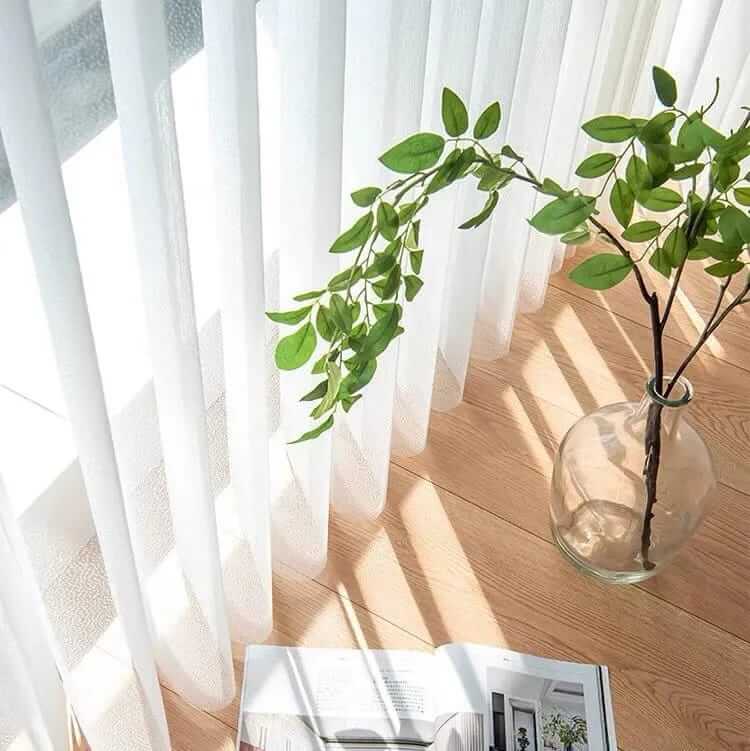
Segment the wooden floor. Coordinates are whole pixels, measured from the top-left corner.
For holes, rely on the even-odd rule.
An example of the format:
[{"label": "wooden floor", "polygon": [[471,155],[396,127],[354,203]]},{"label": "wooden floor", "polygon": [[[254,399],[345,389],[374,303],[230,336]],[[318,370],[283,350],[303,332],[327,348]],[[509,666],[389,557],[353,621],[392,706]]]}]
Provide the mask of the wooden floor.
[{"label": "wooden floor", "polygon": [[[315,581],[279,575],[274,589],[276,630],[269,641],[287,644],[428,649],[446,641],[475,641],[551,657],[606,664],[610,667],[619,746],[627,751],[750,750],[750,312],[742,308],[689,373],[697,395],[689,417],[714,446],[721,482],[710,514],[696,538],[670,569],[642,587],[609,587],[579,575],[562,559],[551,542],[547,518],[547,498],[554,451],[568,427],[584,412],[624,397],[639,398],[648,368],[649,339],[645,309],[629,281],[604,296],[574,287],[562,273],[553,277],[543,312],[518,319],[511,356],[495,363],[472,362],[463,404],[450,413],[433,415],[428,449],[416,458],[393,461],[387,509],[377,523],[350,523],[335,517],[331,520],[329,565]],[[197,710],[164,689],[174,750],[227,751],[234,748],[237,704],[212,715]],[[695,308],[680,300],[667,346],[674,364],[710,308],[715,283],[699,272],[686,280]],[[236,666],[239,671],[242,648],[236,647]]]}]

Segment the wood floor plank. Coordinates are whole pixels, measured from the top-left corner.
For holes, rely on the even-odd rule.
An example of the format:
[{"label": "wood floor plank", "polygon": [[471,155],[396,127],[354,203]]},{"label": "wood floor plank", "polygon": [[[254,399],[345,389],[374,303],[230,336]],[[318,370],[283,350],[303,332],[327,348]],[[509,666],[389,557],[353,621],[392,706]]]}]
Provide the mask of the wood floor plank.
[{"label": "wood floor plank", "polygon": [[[394,459],[398,464],[529,532],[551,542],[547,510],[554,453],[565,432],[579,416],[501,381],[499,377],[474,367],[466,384],[466,402],[451,412],[433,415],[427,450],[417,457]],[[750,625],[747,615],[750,610],[750,561],[747,545],[750,534],[750,498],[728,486],[720,486],[704,525],[675,563],[655,579],[643,585],[648,590],[705,620],[750,641]]]},{"label": "wood floor plank", "polygon": [[[650,368],[650,334],[646,328],[555,288],[549,288],[543,312],[519,317],[516,323],[510,356],[479,366],[502,377],[504,381],[575,413],[589,412],[604,404],[625,399],[639,399],[643,393]],[[688,418],[700,431],[712,449],[722,481],[750,495],[750,463],[747,456],[750,443],[750,382],[746,371],[710,356],[697,356],[687,374],[695,389],[695,398],[689,409]],[[666,353],[667,370],[674,368],[688,346],[675,341]]]},{"label": "wood floor plank", "polygon": [[750,726],[747,710],[750,694],[746,678],[750,662],[750,645],[636,588],[608,586],[581,576],[565,563],[549,543],[470,504],[398,467],[393,467],[388,506],[380,520],[368,524],[336,518],[331,525],[330,558],[321,580],[333,587],[342,581],[355,601],[422,638],[437,644],[453,640],[493,643],[546,656],[605,663],[611,667],[618,740],[626,751],[682,751],[749,748]]},{"label": "wood floor plank", "polygon": [[[705,273],[701,263],[689,263],[686,267],[665,334],[668,338],[692,345],[703,328],[714,307],[720,280]],[[568,278],[568,272],[584,259],[607,248],[593,245],[579,250],[574,256],[566,261],[561,273],[553,275],[550,279],[550,285],[645,326],[649,326],[649,314],[648,307],[638,294],[633,279],[601,293],[578,286]],[[718,358],[750,371],[750,310],[745,306],[736,309],[724,322],[706,346],[706,351]],[[662,300],[666,300],[669,286],[668,281],[646,263],[640,265],[651,287],[658,292]],[[733,298],[733,293],[744,283],[739,274],[729,289],[728,300]]]}]

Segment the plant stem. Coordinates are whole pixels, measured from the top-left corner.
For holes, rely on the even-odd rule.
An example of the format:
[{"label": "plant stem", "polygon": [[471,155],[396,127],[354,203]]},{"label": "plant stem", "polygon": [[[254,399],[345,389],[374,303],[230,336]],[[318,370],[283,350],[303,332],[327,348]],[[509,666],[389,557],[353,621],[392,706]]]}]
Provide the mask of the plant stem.
[{"label": "plant stem", "polygon": [[727,277],[720,289],[715,307],[705,326],[704,330],[694,346],[677,369],[666,390],[664,396],[668,397],[679,378],[696,355],[713,333],[733,309],[750,301],[748,294],[750,290],[750,275],[743,288],[734,300],[728,305],[719,316],[720,307],[732,277]]},{"label": "plant stem", "polygon": [[[661,452],[661,426],[662,406],[654,402],[649,405],[644,442],[645,459],[643,473],[646,492],[646,502],[641,540],[641,556],[644,569],[652,570],[655,566],[649,559],[652,531],[652,520],[654,516],[654,507],[657,502],[657,484]],[[654,375],[654,387],[657,394],[662,394],[664,361],[663,360],[663,329],[660,320],[658,296],[654,292],[649,299],[649,303],[653,341]]]},{"label": "plant stem", "polygon": [[[711,199],[714,189],[714,180],[710,177],[708,190],[705,198],[696,216],[688,221],[688,225],[686,233],[688,248],[694,240],[703,217]],[[661,323],[662,327],[665,325],[670,313],[687,259],[686,255],[677,270],[668,298]]]},{"label": "plant stem", "polygon": [[595,217],[591,216],[589,220],[600,232],[608,237],[623,256],[630,260],[633,264],[633,270],[635,274],[641,294],[645,301],[651,306],[652,297],[655,297],[655,293],[650,293],[647,287],[642,273],[638,266],[633,260],[631,254],[619,240],[618,238],[611,233],[607,227],[598,221]]}]

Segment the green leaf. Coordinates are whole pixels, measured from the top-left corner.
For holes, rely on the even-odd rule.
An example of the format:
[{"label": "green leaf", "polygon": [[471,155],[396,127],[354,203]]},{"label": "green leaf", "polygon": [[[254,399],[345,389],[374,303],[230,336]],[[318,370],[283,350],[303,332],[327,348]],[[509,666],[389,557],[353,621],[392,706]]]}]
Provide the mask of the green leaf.
[{"label": "green leaf", "polygon": [[401,279],[400,267],[397,264],[389,273],[387,277],[383,280],[379,280],[372,284],[374,290],[382,300],[386,300],[392,297],[397,293]]},{"label": "green leaf", "polygon": [[658,222],[650,220],[646,220],[637,222],[629,226],[622,234],[623,239],[632,242],[640,243],[648,241],[656,237],[661,230],[661,226]]},{"label": "green leaf", "polygon": [[301,367],[311,356],[315,349],[317,342],[315,329],[309,321],[292,334],[279,340],[275,352],[275,360],[277,367],[281,370],[291,370]]},{"label": "green leaf", "polygon": [[624,227],[628,227],[632,218],[634,206],[634,194],[625,180],[617,178],[613,186],[609,198],[610,206],[619,223]]},{"label": "green leaf", "polygon": [[405,289],[405,296],[408,301],[412,301],[416,296],[422,287],[424,282],[416,275],[408,275],[404,277]]},{"label": "green leaf", "polygon": [[711,171],[716,187],[721,191],[728,190],[731,185],[739,178],[740,171],[740,167],[738,163],[731,158],[716,160],[712,165]]},{"label": "green leaf", "polygon": [[351,193],[351,198],[356,205],[362,207],[370,207],[377,199],[381,192],[380,188],[376,187],[365,187]]},{"label": "green leaf", "polygon": [[362,270],[361,266],[350,266],[332,277],[328,285],[328,291],[340,291],[346,289],[358,281],[362,278]]},{"label": "green leaf", "polygon": [[319,418],[329,410],[335,406],[337,399],[342,379],[340,367],[334,362],[329,361],[327,365],[327,370],[328,376],[326,393],[322,400],[313,410],[311,414],[312,418]]},{"label": "green leaf", "polygon": [[683,200],[681,196],[673,190],[662,187],[658,187],[651,190],[645,190],[636,194],[636,198],[639,203],[646,208],[658,212],[671,211],[679,206]]},{"label": "green leaf", "polygon": [[561,236],[560,240],[563,244],[570,245],[581,245],[586,243],[590,240],[591,234],[586,226],[581,226]]},{"label": "green leaf", "polygon": [[672,267],[669,258],[662,248],[657,248],[652,254],[649,260],[649,264],[658,272],[668,279],[671,277]]},{"label": "green leaf", "polygon": [[468,115],[466,107],[457,94],[447,87],[444,87],[442,91],[441,111],[443,123],[447,133],[453,137],[461,136],[468,128]]},{"label": "green leaf", "polygon": [[312,306],[307,306],[295,310],[280,312],[267,312],[266,314],[269,319],[277,323],[291,325],[296,325],[306,318],[310,313]]},{"label": "green leaf", "polygon": [[402,238],[398,238],[392,241],[383,249],[382,254],[391,255],[396,255],[399,251],[401,247],[402,243]]},{"label": "green leaf", "polygon": [[677,142],[677,150],[680,155],[676,155],[674,161],[680,162],[696,160],[706,148],[701,134],[702,122],[697,113],[693,113],[682,125],[678,133]]},{"label": "green leaf", "polygon": [[400,173],[413,173],[433,167],[439,160],[445,145],[445,141],[440,135],[432,133],[421,133],[409,137],[384,153],[380,158],[381,163],[393,171]]},{"label": "green leaf", "polygon": [[353,396],[344,396],[341,400],[342,406],[345,412],[348,413],[353,405],[362,397],[361,393]]},{"label": "green leaf", "polygon": [[671,179],[680,180],[692,178],[700,174],[705,167],[705,163],[694,163],[690,164],[687,164],[676,170],[670,175]]},{"label": "green leaf", "polygon": [[742,205],[746,206],[750,206],[750,188],[746,187],[739,188],[734,188],[734,197],[737,202]]},{"label": "green leaf", "polygon": [[498,127],[501,119],[501,110],[499,102],[492,102],[482,113],[479,117],[473,129],[473,135],[475,139],[480,140],[487,138],[494,134]]},{"label": "green leaf", "polygon": [[372,379],[376,371],[377,366],[377,362],[374,358],[363,363],[356,364],[349,375],[342,381],[341,392],[347,396],[351,396],[368,384]]},{"label": "green leaf", "polygon": [[721,277],[726,277],[736,273],[744,268],[745,264],[737,260],[731,260],[729,261],[722,261],[705,268],[705,271],[712,276]]},{"label": "green leaf", "polygon": [[407,248],[414,249],[418,249],[419,239],[420,220],[416,220],[409,228],[404,239],[404,243]]},{"label": "green leaf", "polygon": [[592,256],[576,267],[569,275],[572,281],[589,289],[602,290],[611,288],[626,278],[634,266],[632,261],[619,254],[603,253]]},{"label": "green leaf", "polygon": [[[326,393],[328,389],[328,381],[327,379],[317,384],[312,390],[300,398],[300,401],[315,401],[323,397]],[[327,360],[327,355],[325,355],[323,360]]]},{"label": "green leaf", "polygon": [[298,438],[289,444],[296,444],[316,438],[332,427],[334,423],[334,418],[332,414],[327,419],[311,430],[303,434]]},{"label": "green leaf", "polygon": [[481,178],[477,186],[478,190],[483,191],[489,191],[502,188],[506,185],[513,179],[514,175],[513,171],[508,169],[495,167],[491,165],[484,165],[484,167]]},{"label": "green leaf", "polygon": [[480,226],[492,213],[497,204],[499,195],[496,191],[490,192],[490,194],[482,210],[475,216],[467,220],[459,226],[459,229],[468,229]]},{"label": "green leaf", "polygon": [[395,308],[399,321],[402,312],[401,305],[394,303],[379,303],[372,306],[377,319],[391,315]]},{"label": "green leaf", "polygon": [[676,120],[676,116],[674,112],[665,111],[659,113],[645,123],[640,130],[638,134],[639,140],[645,144],[660,144],[674,126]]},{"label": "green leaf", "polygon": [[473,146],[469,146],[461,151],[461,155],[456,164],[456,178],[461,177],[468,173],[473,166],[476,159],[476,152]]},{"label": "green leaf", "polygon": [[398,232],[399,224],[399,217],[392,205],[386,202],[381,202],[378,206],[376,214],[377,222],[377,226],[380,233],[386,240],[394,240]]},{"label": "green leaf", "polygon": [[617,158],[614,154],[607,152],[595,153],[582,161],[576,170],[575,174],[584,178],[596,178],[610,171],[615,164]]},{"label": "green leaf", "polygon": [[331,341],[336,333],[336,329],[333,320],[327,307],[323,305],[321,305],[318,310],[315,323],[318,332],[323,339],[327,341]]},{"label": "green leaf", "polygon": [[721,261],[730,260],[734,260],[741,250],[740,246],[729,246],[708,238],[701,238],[696,245],[694,249],[702,258],[711,257]]},{"label": "green leaf", "polygon": [[307,292],[294,296],[293,300],[300,302],[317,299],[326,291],[324,290],[315,290]]},{"label": "green leaf", "polygon": [[580,127],[591,137],[599,141],[609,143],[615,143],[627,140],[637,134],[637,125],[631,120],[619,115],[603,115],[595,118],[585,123]]},{"label": "green leaf", "polygon": [[662,184],[671,177],[674,170],[674,165],[670,160],[669,152],[665,153],[659,148],[659,145],[647,144],[645,147],[647,165],[653,179],[653,186],[656,187]]},{"label": "green leaf", "polygon": [[723,135],[714,129],[701,119],[696,119],[690,126],[691,130],[697,135],[705,146],[710,147],[718,151],[725,145],[726,139]]},{"label": "green leaf", "polygon": [[523,158],[514,151],[511,146],[506,144],[502,146],[500,153],[503,156],[507,157],[516,161],[523,162]]},{"label": "green leaf", "polygon": [[423,254],[423,250],[415,250],[409,252],[409,257],[410,265],[412,269],[415,274],[419,274],[422,268]]},{"label": "green leaf", "polygon": [[657,66],[653,66],[652,71],[653,80],[657,96],[663,105],[669,107],[673,106],[677,98],[677,89],[675,80],[667,71]]},{"label": "green leaf", "polygon": [[330,301],[330,314],[335,324],[338,329],[347,333],[351,332],[352,322],[353,324],[351,311],[342,297],[337,294],[332,294]]},{"label": "green leaf", "polygon": [[356,356],[356,360],[362,363],[374,359],[385,350],[395,333],[399,320],[401,310],[399,306],[394,305],[391,309],[389,313],[383,316],[372,326],[364,340],[363,345]]},{"label": "green leaf", "polygon": [[376,255],[375,259],[365,271],[364,276],[367,279],[375,278],[390,271],[396,262],[395,255],[383,252],[385,253],[377,254]]},{"label": "green leaf", "polygon": [[543,194],[562,198],[574,195],[574,191],[564,189],[555,181],[550,178],[544,178],[542,185],[538,190]]},{"label": "green leaf", "polygon": [[647,190],[652,187],[653,179],[650,171],[645,161],[634,154],[629,160],[626,169],[626,176],[627,182],[634,194],[636,194],[640,191]]},{"label": "green leaf", "polygon": [[595,198],[586,196],[571,196],[562,198],[557,198],[545,206],[530,219],[530,224],[540,232],[553,235],[565,233],[571,231],[586,220],[593,212],[595,208]]},{"label": "green leaf", "polygon": [[745,126],[727,138],[719,150],[719,155],[724,158],[729,157],[734,157],[736,161],[741,161],[740,154],[748,155],[746,153],[747,146],[750,142],[750,127]]},{"label": "green leaf", "polygon": [[335,350],[329,353],[326,353],[316,361],[311,370],[311,374],[318,374],[325,373],[328,360],[338,356],[339,352],[337,348]]},{"label": "green leaf", "polygon": [[668,259],[672,267],[677,268],[683,263],[687,256],[688,249],[687,238],[683,227],[675,227],[669,233],[664,241],[662,250]]},{"label": "green leaf", "polygon": [[719,231],[724,242],[731,247],[739,247],[746,243],[750,242],[750,218],[741,210],[733,206],[728,206],[721,214],[719,218]]},{"label": "green leaf", "polygon": [[688,258],[691,260],[703,260],[709,257],[709,253],[703,248],[697,246],[688,250]]},{"label": "green leaf", "polygon": [[332,245],[329,252],[336,253],[348,252],[363,245],[369,237],[373,222],[372,214],[368,212],[355,222],[355,224],[339,236]]},{"label": "green leaf", "polygon": [[460,162],[462,150],[458,148],[452,151],[427,185],[424,192],[428,195],[435,193],[453,182],[457,177],[461,167]]}]

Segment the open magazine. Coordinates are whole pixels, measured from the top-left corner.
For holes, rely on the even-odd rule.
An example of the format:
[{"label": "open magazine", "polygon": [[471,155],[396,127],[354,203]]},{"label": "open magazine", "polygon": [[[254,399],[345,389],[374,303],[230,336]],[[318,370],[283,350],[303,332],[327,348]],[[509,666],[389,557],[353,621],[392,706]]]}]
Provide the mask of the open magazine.
[{"label": "open magazine", "polygon": [[441,751],[617,751],[607,670],[603,667],[550,660],[487,646],[452,643],[438,648],[433,653],[391,650],[317,649],[251,645],[247,650],[239,719],[238,751],[310,751],[384,749],[408,751],[423,748]]}]

